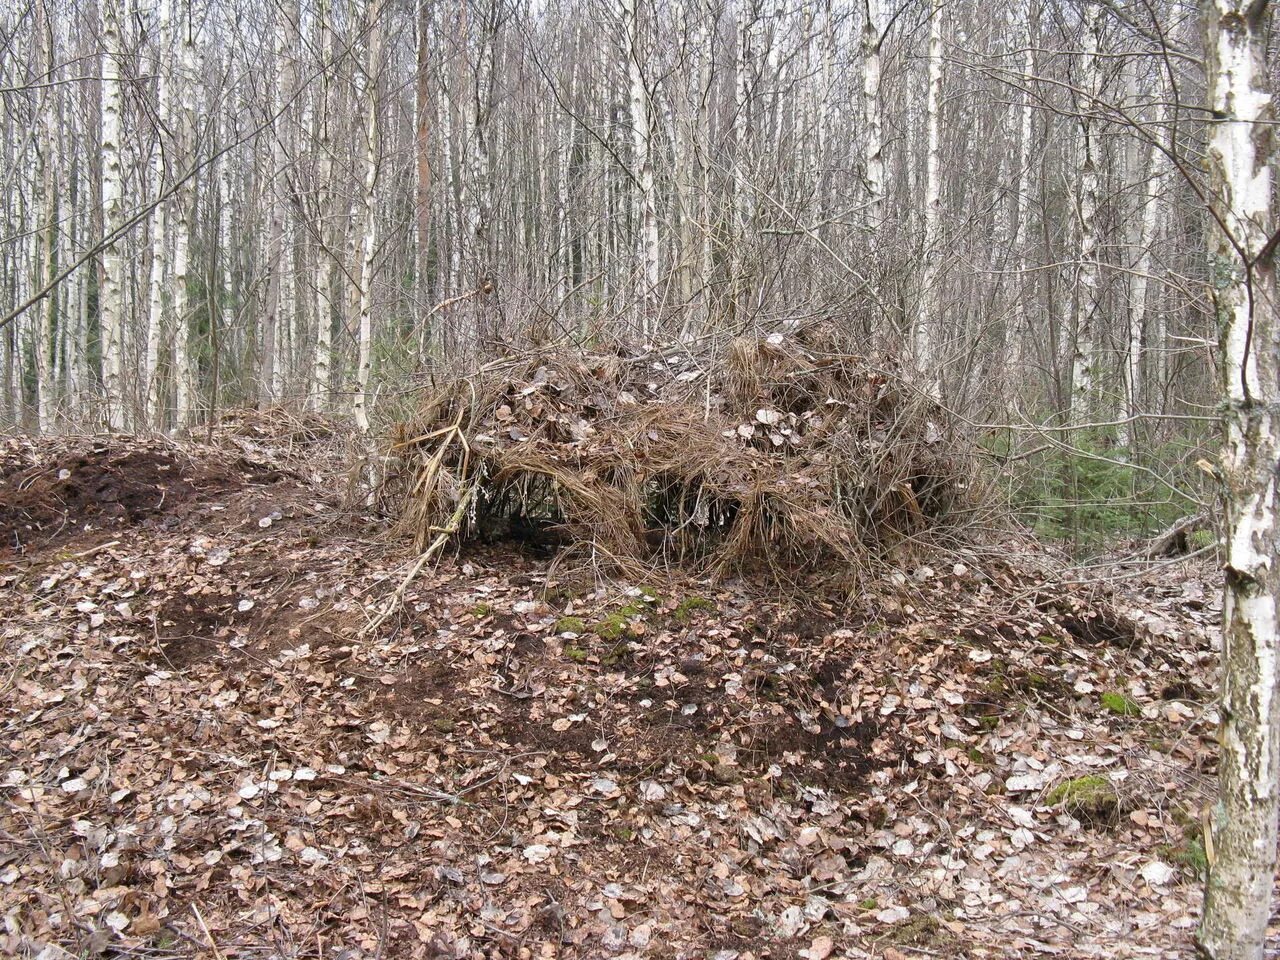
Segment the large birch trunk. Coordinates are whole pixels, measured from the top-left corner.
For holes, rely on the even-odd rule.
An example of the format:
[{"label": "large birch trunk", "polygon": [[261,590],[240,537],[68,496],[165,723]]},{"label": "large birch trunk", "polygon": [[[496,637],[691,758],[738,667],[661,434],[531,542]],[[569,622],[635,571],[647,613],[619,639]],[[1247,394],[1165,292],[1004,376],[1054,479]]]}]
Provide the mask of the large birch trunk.
[{"label": "large birch trunk", "polygon": [[1020,366],[1020,349],[1032,332],[1033,324],[1026,280],[1031,260],[1028,247],[1028,225],[1030,217],[1030,187],[1031,139],[1033,131],[1032,79],[1035,71],[1035,51],[1037,36],[1038,15],[1037,0],[1028,0],[1026,12],[1026,47],[1023,53],[1023,74],[1021,81],[1025,86],[1019,108],[1019,138],[1014,196],[1012,255],[1018,267],[1017,285],[1018,327],[1012,339],[1006,334],[1006,343],[999,359],[1008,361],[1011,365]]},{"label": "large birch trunk", "polygon": [[333,159],[332,154],[332,86],[330,78],[335,71],[329,1],[320,0],[316,25],[320,35],[318,45],[322,62],[327,65],[320,78],[315,118],[316,127],[317,179],[315,190],[318,221],[315,226],[316,270],[315,296],[316,338],[314,350],[311,388],[308,397],[311,410],[326,410],[331,400],[332,342],[335,298],[333,294],[337,233],[332,224],[335,217],[332,176]]},{"label": "large birch trunk", "polygon": [[367,116],[362,199],[362,218],[363,232],[360,250],[360,273],[356,383],[353,399],[353,414],[360,431],[367,433],[370,427],[368,412],[368,388],[371,370],[373,285],[374,279],[374,258],[377,246],[376,188],[378,169],[378,82],[381,59],[381,0],[372,0],[369,8],[368,59],[368,82],[364,92],[367,103]]},{"label": "large birch trunk", "polygon": [[939,334],[940,274],[941,182],[940,119],[942,84],[942,8],[940,0],[932,0],[928,46],[928,86],[926,100],[926,172],[924,198],[924,238],[919,315],[914,331],[913,355],[923,388],[931,396],[937,398],[941,392],[936,340]]},{"label": "large birch trunk", "polygon": [[[146,355],[146,418],[148,423],[159,430],[163,428],[163,384],[159,373],[165,323],[164,305],[166,285],[168,281],[168,236],[167,218],[170,202],[161,200],[157,202],[152,214],[151,231],[151,267]],[[171,71],[171,32],[173,0],[160,0],[158,15],[157,110],[158,123],[157,142],[152,158],[153,191],[161,197],[166,189],[163,132],[172,127],[169,75]]]},{"label": "large birch trunk", "polygon": [[621,0],[622,19],[624,25],[629,84],[629,102],[633,149],[633,175],[637,184],[635,222],[637,226],[636,253],[639,268],[636,294],[639,333],[647,339],[655,332],[658,304],[659,244],[654,173],[651,154],[652,122],[649,94],[645,83],[638,17],[637,0]]},{"label": "large birch trunk", "polygon": [[[47,0],[42,0],[39,6],[39,27],[45,54],[45,75],[50,86],[42,111],[45,143],[41,157],[42,189],[41,282],[44,287],[53,287],[58,268],[59,202],[58,167],[60,161],[56,78],[56,67],[52,26],[50,22]],[[59,298],[56,294],[47,297],[43,303],[38,324],[37,353],[38,424],[40,433],[47,434],[54,429],[56,390],[53,362],[58,321]]]},{"label": "large birch trunk", "polygon": [[289,191],[287,170],[290,115],[290,99],[293,93],[293,51],[292,36],[295,29],[294,12],[289,3],[278,6],[279,21],[276,25],[275,55],[279,77],[270,106],[275,116],[271,146],[271,209],[269,223],[269,271],[262,334],[262,350],[259,367],[259,404],[265,406],[280,400],[284,381],[284,355],[282,313],[283,289],[290,262],[286,245],[286,222],[289,200]]},{"label": "large birch trunk", "polygon": [[1215,858],[1209,873],[1198,944],[1211,960],[1260,960],[1272,905],[1277,844],[1277,801],[1280,796],[1280,698],[1276,697],[1280,642],[1277,603],[1280,588],[1280,335],[1271,234],[1271,171],[1276,141],[1264,126],[1274,120],[1267,85],[1263,22],[1266,4],[1241,0],[1206,0],[1209,97],[1213,119],[1207,155],[1215,222],[1209,243],[1213,297],[1222,333],[1221,358],[1225,406],[1225,438],[1221,467],[1226,489],[1227,520],[1220,726],[1219,798],[1210,821]]},{"label": "large birch trunk", "polygon": [[1096,235],[1099,198],[1099,131],[1095,117],[1100,108],[1101,80],[1101,65],[1099,57],[1099,40],[1102,21],[1100,5],[1094,0],[1088,0],[1085,9],[1083,66],[1085,95],[1080,105],[1081,163],[1078,209],[1079,255],[1076,273],[1076,296],[1073,326],[1070,401],[1070,419],[1072,423],[1085,422],[1090,414],[1096,368],[1094,325],[1098,317],[1100,298],[1099,267]]},{"label": "large birch trunk", "polygon": [[173,92],[178,100],[175,152],[182,180],[175,194],[174,250],[172,264],[172,318],[174,397],[174,428],[183,429],[192,423],[195,370],[194,357],[190,348],[189,293],[189,276],[192,244],[194,191],[190,178],[194,176],[195,98],[194,80],[195,62],[194,23],[190,0],[183,0],[180,8],[178,69]]},{"label": "large birch trunk", "polygon": [[103,398],[109,427],[116,431],[124,429],[127,422],[123,392],[123,328],[125,304],[125,271],[127,267],[123,239],[118,236],[124,224],[122,142],[123,85],[119,68],[123,53],[121,0],[101,0],[103,50],[100,146],[102,155],[102,214],[104,232],[110,240],[104,248],[99,299],[101,323]]},{"label": "large birch trunk", "polygon": [[883,152],[883,125],[880,95],[881,73],[881,17],[879,0],[865,0],[865,13],[862,38],[863,68],[863,123],[866,137],[865,174],[867,194],[866,221],[869,226],[877,226],[882,219],[885,194],[885,174]]}]

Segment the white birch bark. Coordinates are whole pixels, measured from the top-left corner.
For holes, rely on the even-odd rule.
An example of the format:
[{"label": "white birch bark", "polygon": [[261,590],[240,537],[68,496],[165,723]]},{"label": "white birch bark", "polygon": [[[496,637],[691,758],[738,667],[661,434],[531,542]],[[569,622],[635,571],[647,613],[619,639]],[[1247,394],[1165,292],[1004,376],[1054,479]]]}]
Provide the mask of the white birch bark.
[{"label": "white birch bark", "polygon": [[[57,273],[60,208],[58,179],[60,134],[58,120],[55,54],[47,0],[40,0],[38,26],[44,51],[45,78],[51,85],[42,105],[44,148],[41,154],[42,173],[41,283],[47,287],[52,286]],[[37,355],[38,425],[41,434],[48,434],[54,430],[56,383],[52,362],[58,318],[59,297],[55,294],[47,297],[41,306],[36,347]]]},{"label": "white birch bark", "polygon": [[883,116],[880,95],[881,73],[881,16],[879,0],[865,0],[862,42],[863,66],[863,123],[866,137],[865,172],[867,195],[866,222],[873,227],[879,224],[884,214],[885,178],[883,151]]},{"label": "white birch bark", "polygon": [[[1144,384],[1144,337],[1148,307],[1147,302],[1150,276],[1153,268],[1153,247],[1157,234],[1161,210],[1160,187],[1167,170],[1167,157],[1158,144],[1153,144],[1140,191],[1142,205],[1137,238],[1139,249],[1131,290],[1131,303],[1128,320],[1127,372],[1124,415],[1131,419],[1142,412]],[[1161,139],[1165,118],[1165,106],[1159,105],[1152,124],[1156,138]],[[1130,446],[1135,435],[1131,424],[1122,433],[1122,446]]]},{"label": "white birch bark", "polygon": [[940,0],[932,0],[928,45],[928,83],[926,99],[926,169],[923,218],[924,226],[924,240],[919,313],[912,346],[913,356],[923,389],[932,397],[939,398],[940,380],[936,342],[940,334],[939,326],[941,242],[941,175],[940,118],[942,87],[942,26],[943,12]]},{"label": "white birch bark", "polygon": [[1019,138],[1015,187],[1013,201],[1014,228],[1012,242],[1012,254],[1019,271],[1018,276],[1019,290],[1017,295],[1019,325],[1012,340],[1012,352],[1007,343],[1005,353],[1014,353],[1010,360],[1015,364],[1020,364],[1020,350],[1032,331],[1031,305],[1027,290],[1027,273],[1030,263],[1027,235],[1030,212],[1029,194],[1030,190],[1031,139],[1033,131],[1033,108],[1031,88],[1035,71],[1035,0],[1028,0],[1025,16],[1026,32],[1021,83],[1026,87],[1020,99],[1019,114]]},{"label": "white birch bark", "polygon": [[279,19],[275,26],[275,53],[278,75],[269,107],[276,118],[272,129],[270,171],[270,209],[268,231],[269,272],[263,313],[262,350],[259,360],[259,404],[266,407],[280,399],[282,382],[281,313],[283,274],[288,271],[289,259],[285,247],[288,190],[286,141],[288,122],[286,105],[291,94],[292,52],[289,38],[293,29],[289,5],[282,4],[277,7]]},{"label": "white birch bark", "polygon": [[[160,200],[153,210],[151,222],[151,267],[146,355],[146,420],[152,427],[163,429],[163,386],[159,373],[165,323],[164,305],[166,285],[168,281],[168,238],[167,219],[170,203]],[[157,134],[151,167],[153,189],[159,196],[166,190],[163,139],[164,133],[172,127],[170,100],[171,42],[173,0],[160,0],[158,7],[158,46],[156,63],[157,85]]]},{"label": "white birch bark", "polygon": [[625,36],[629,85],[629,103],[633,153],[633,175],[638,185],[633,219],[637,226],[635,246],[639,269],[636,288],[638,331],[647,340],[655,331],[657,322],[659,261],[660,255],[655,186],[651,147],[653,125],[649,93],[645,82],[638,15],[637,0],[621,0],[621,12]]},{"label": "white birch bark", "polygon": [[755,42],[759,17],[758,0],[742,3],[739,12],[735,88],[735,108],[732,125],[734,150],[733,157],[732,200],[733,228],[730,244],[730,301],[735,317],[741,316],[746,306],[747,282],[745,260],[747,238],[751,217],[751,201],[747,179],[750,155],[749,148],[750,124],[753,117],[753,73],[756,57]]},{"label": "white birch bark", "polygon": [[1277,603],[1280,592],[1280,469],[1280,319],[1277,315],[1274,254],[1267,246],[1272,230],[1272,167],[1276,140],[1263,126],[1274,119],[1267,81],[1263,17],[1266,5],[1244,0],[1205,0],[1209,96],[1212,117],[1207,157],[1216,222],[1209,241],[1212,292],[1222,334],[1221,359],[1225,406],[1225,441],[1221,461],[1227,516],[1220,726],[1219,796],[1210,821],[1215,858],[1209,872],[1204,910],[1197,938],[1209,960],[1261,960],[1274,891],[1277,844],[1277,801],[1280,796],[1280,698],[1277,687],[1280,642]]},{"label": "white birch bark", "polygon": [[1095,116],[1098,111],[1101,91],[1101,64],[1099,56],[1099,39],[1102,22],[1101,9],[1096,0],[1086,0],[1083,48],[1084,96],[1080,105],[1081,159],[1078,206],[1079,254],[1075,280],[1077,289],[1072,329],[1072,355],[1070,401],[1070,422],[1075,423],[1085,422],[1090,415],[1096,367],[1094,326],[1099,313],[1100,293],[1096,216],[1099,200],[1099,131]]},{"label": "white birch bark", "polygon": [[113,431],[123,430],[127,424],[123,386],[123,328],[125,305],[125,243],[117,236],[124,224],[122,142],[123,85],[119,65],[124,52],[121,0],[100,0],[103,45],[100,146],[102,155],[102,216],[104,233],[113,238],[104,248],[99,299],[101,323],[103,395],[108,425]]},{"label": "white birch bark", "polygon": [[195,384],[194,358],[190,348],[189,291],[190,254],[193,230],[193,190],[190,178],[194,164],[195,108],[195,42],[191,0],[183,0],[179,6],[178,41],[178,68],[175,74],[172,92],[178,102],[178,115],[175,119],[175,155],[179,176],[185,177],[174,195],[174,244],[172,264],[172,320],[171,325],[174,390],[173,426],[182,430],[192,423]]},{"label": "white birch bark", "polygon": [[490,24],[468,24],[473,28],[478,26],[480,33],[473,87],[466,116],[467,168],[464,193],[466,198],[466,227],[468,243],[468,262],[466,266],[474,273],[467,281],[468,285],[477,284],[490,270],[490,228],[488,219],[490,168],[488,119],[493,72],[494,40]]},{"label": "white birch bark", "polygon": [[356,382],[353,398],[353,415],[359,429],[366,434],[369,430],[368,392],[371,369],[374,260],[377,243],[377,212],[375,204],[378,169],[378,113],[379,109],[378,82],[381,60],[382,0],[373,0],[369,6],[368,51],[368,83],[365,93],[367,108],[363,165],[362,216],[363,235],[360,250],[360,272]]},{"label": "white birch bark", "polygon": [[[574,144],[575,120],[571,116],[559,119],[557,134],[557,169],[556,202],[558,225],[559,276],[558,280],[559,294],[562,302],[568,297],[573,286],[572,243],[570,199],[570,185],[569,181]],[[576,70],[570,74],[570,100],[572,101],[576,76]]]},{"label": "white birch bark", "polygon": [[699,219],[701,231],[700,282],[704,323],[710,326],[714,303],[712,286],[715,272],[712,222],[715,212],[711,190],[711,109],[714,57],[713,45],[718,23],[718,9],[712,0],[704,0],[702,8],[702,29],[698,46],[698,93],[697,118],[694,140],[698,169],[699,193]]},{"label": "white birch bark", "polygon": [[309,396],[312,410],[326,410],[331,402],[332,337],[334,312],[334,258],[339,245],[332,222],[334,218],[333,195],[332,91],[330,78],[337,66],[332,65],[333,47],[329,0],[320,0],[317,17],[320,57],[326,66],[319,80],[319,103],[317,107],[317,182],[315,186],[319,219],[316,229],[319,240],[316,257],[317,275],[315,290],[316,338],[313,362],[313,381]]}]

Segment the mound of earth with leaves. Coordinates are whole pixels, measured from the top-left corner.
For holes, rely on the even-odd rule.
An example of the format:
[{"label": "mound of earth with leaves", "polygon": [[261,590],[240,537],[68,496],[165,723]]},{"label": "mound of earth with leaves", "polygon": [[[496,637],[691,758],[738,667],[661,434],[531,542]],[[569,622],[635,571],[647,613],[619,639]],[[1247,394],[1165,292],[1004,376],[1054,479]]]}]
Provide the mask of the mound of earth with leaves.
[{"label": "mound of earth with leaves", "polygon": [[[560,582],[546,559],[500,543],[441,558],[386,607],[415,557],[301,466],[306,454],[226,430],[208,446],[78,442],[43,449],[10,443],[4,455],[6,553],[0,559],[4,811],[0,813],[0,953],[6,956],[421,958],[502,957],[869,957],[1186,956],[1205,862],[1199,814],[1211,794],[1215,593],[1199,570],[1169,563],[1110,591],[1073,583],[1011,546],[897,572],[841,602],[770,599],[745,582],[684,579],[601,588]],[[93,494],[107,477],[128,495]]]}]

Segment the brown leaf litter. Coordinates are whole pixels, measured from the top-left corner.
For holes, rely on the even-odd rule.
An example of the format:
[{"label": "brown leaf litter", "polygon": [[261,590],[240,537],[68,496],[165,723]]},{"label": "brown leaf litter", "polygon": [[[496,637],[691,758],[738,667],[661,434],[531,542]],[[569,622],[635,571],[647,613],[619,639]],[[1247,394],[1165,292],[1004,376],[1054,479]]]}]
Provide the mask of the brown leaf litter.
[{"label": "brown leaf litter", "polygon": [[[17,957],[614,957],[1185,957],[1198,907],[1198,812],[1212,794],[1216,593],[1201,569],[1173,563],[1110,588],[1076,586],[1020,560],[1017,544],[869,577],[850,602],[776,600],[747,581],[679,576],[607,587],[565,581],[542,554],[499,543],[447,554],[408,588],[395,617],[360,637],[414,556],[335,500],[333,483],[312,483],[305,453],[233,429],[206,445],[89,439],[36,450],[13,441],[3,457],[6,489],[6,553],[0,560],[4,754],[0,857],[0,954]],[[1051,796],[1086,776],[1114,791],[1115,807],[1096,820]],[[1103,694],[1122,695],[1135,711],[1107,709]],[[121,497],[81,495],[109,483]]]}]

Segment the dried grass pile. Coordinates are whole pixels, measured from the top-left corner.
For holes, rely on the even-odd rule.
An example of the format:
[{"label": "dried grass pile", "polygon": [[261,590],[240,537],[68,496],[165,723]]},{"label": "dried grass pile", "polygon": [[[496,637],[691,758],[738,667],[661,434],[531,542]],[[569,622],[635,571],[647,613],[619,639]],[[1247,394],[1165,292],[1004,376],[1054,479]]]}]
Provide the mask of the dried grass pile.
[{"label": "dried grass pile", "polygon": [[545,352],[497,360],[423,391],[417,417],[399,426],[386,496],[421,550],[454,538],[494,537],[509,529],[550,529],[571,555],[633,573],[656,564],[675,564],[714,575],[765,570],[788,582],[814,569],[855,573],[894,550],[952,533],[973,469],[940,409],[908,386],[891,365],[872,363],[810,333],[737,339],[700,352],[677,348],[624,355]]}]

